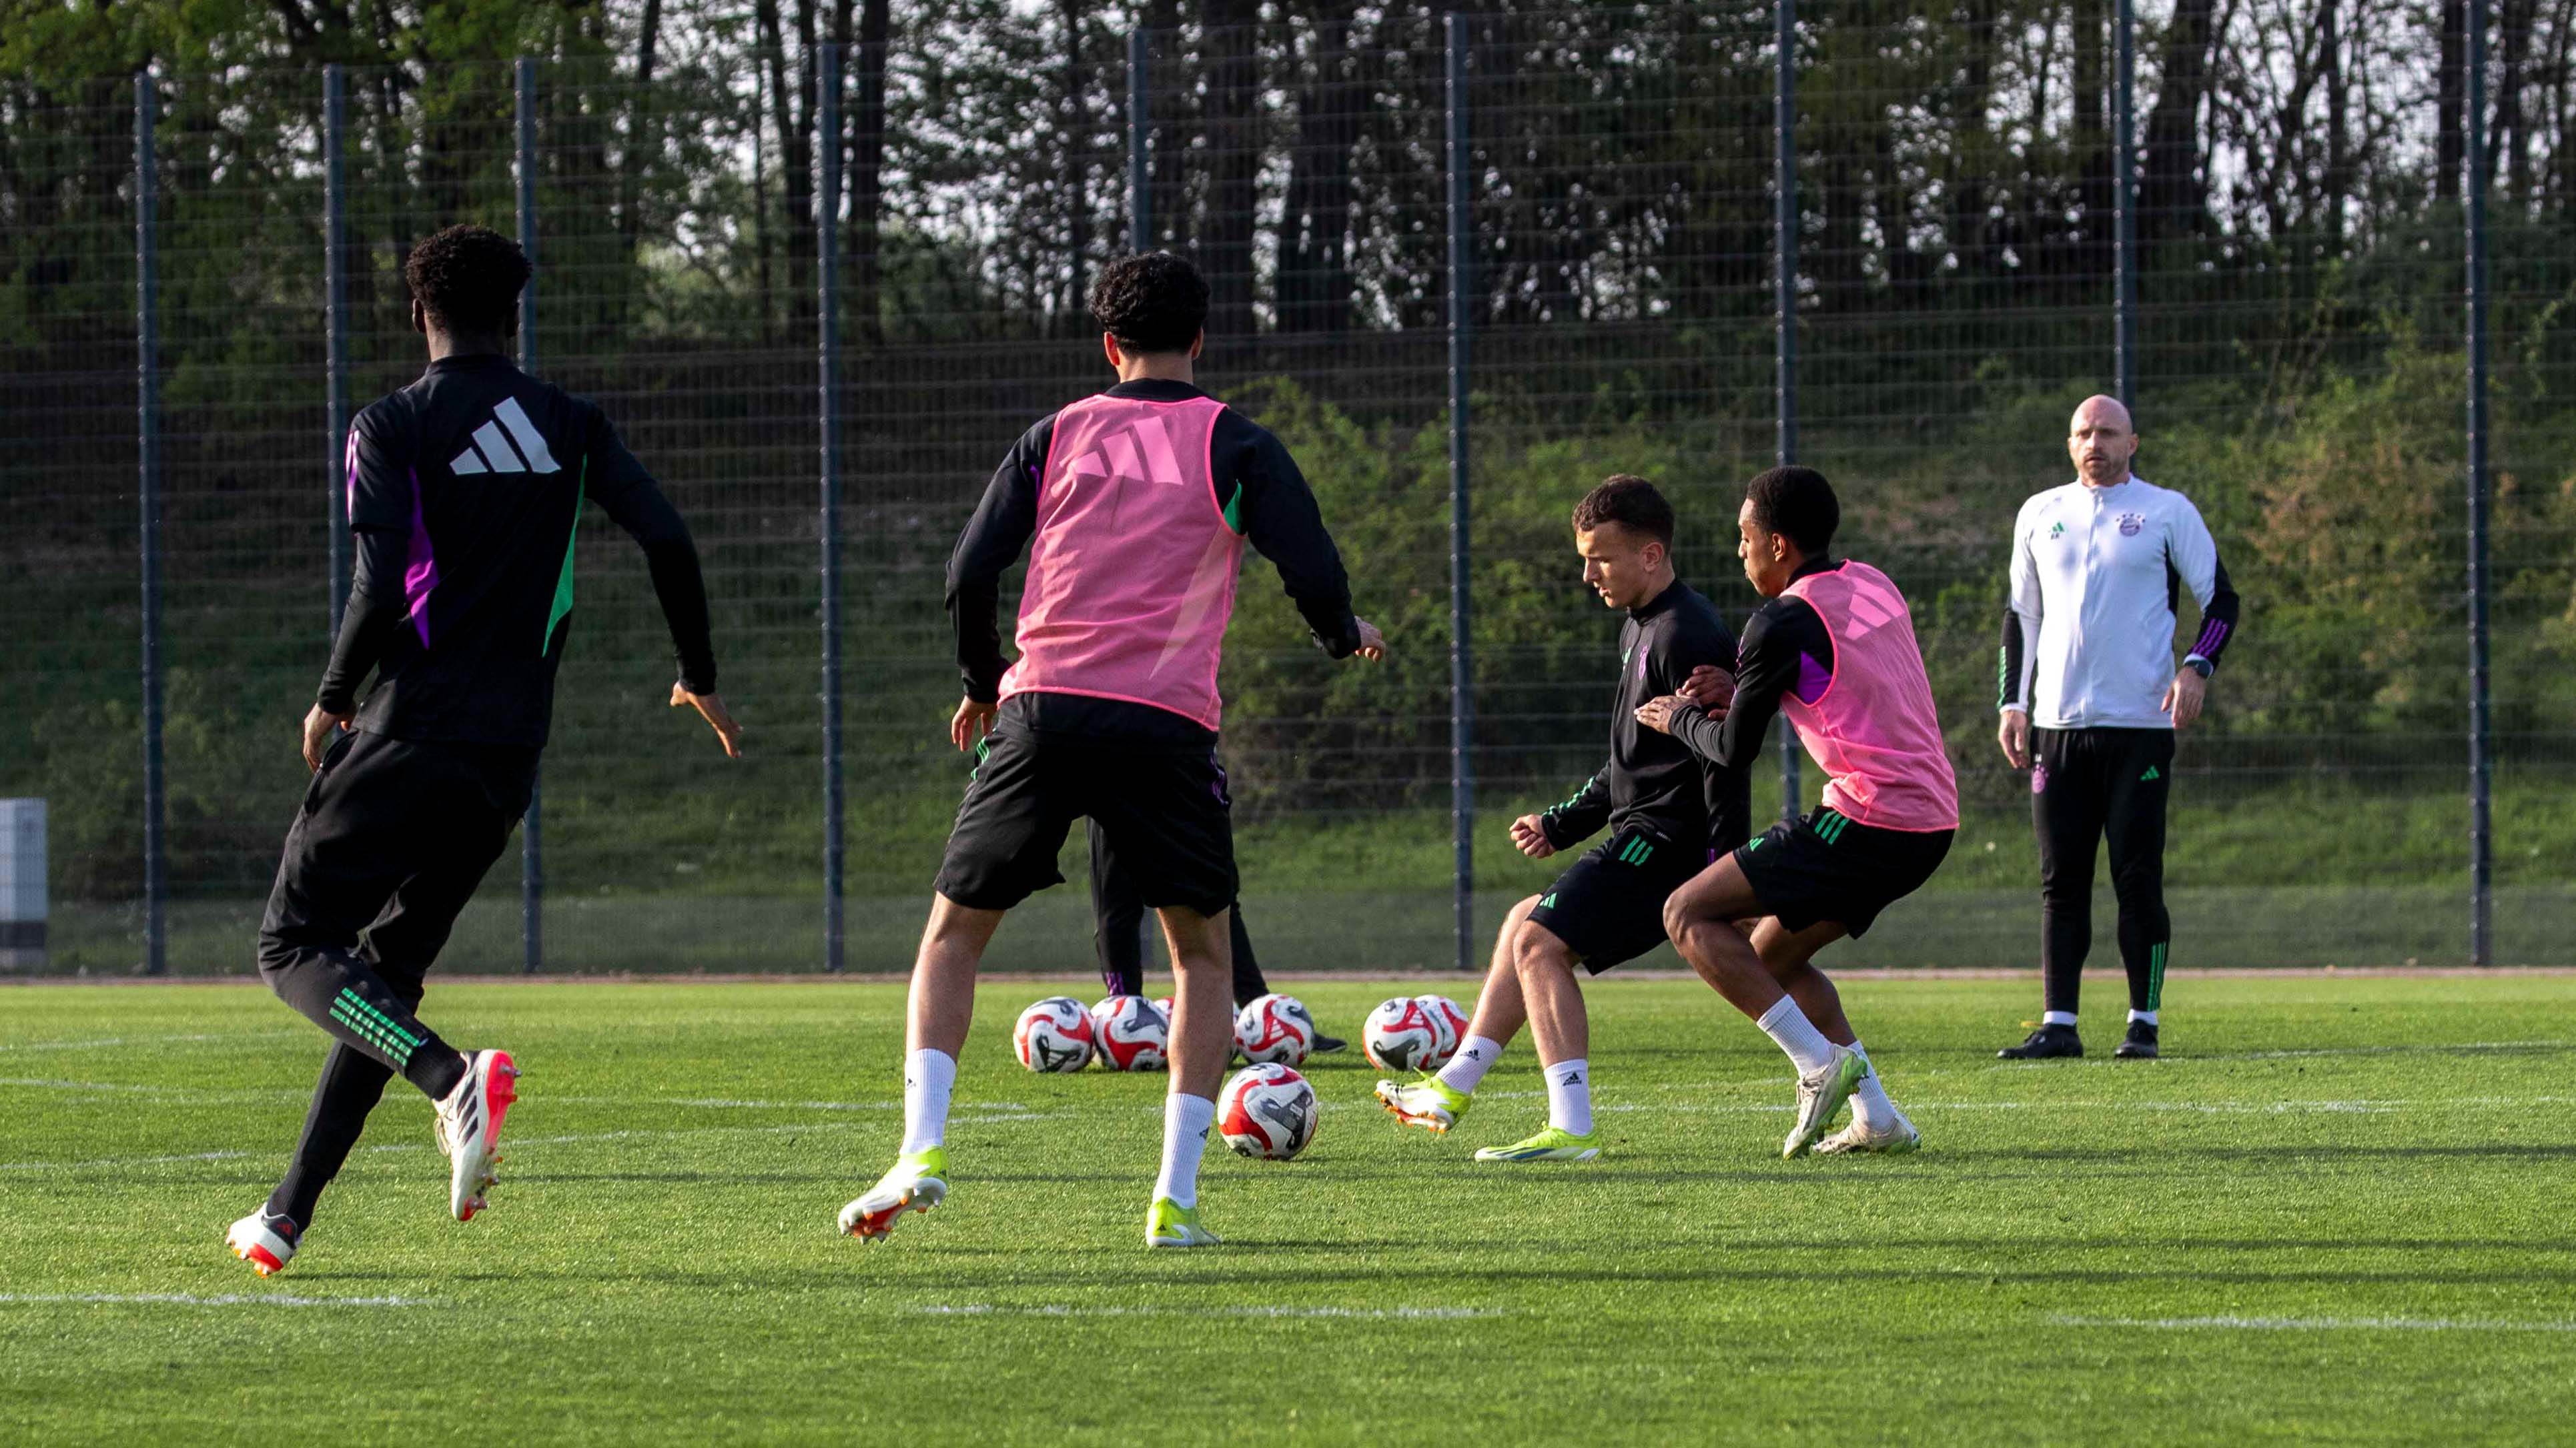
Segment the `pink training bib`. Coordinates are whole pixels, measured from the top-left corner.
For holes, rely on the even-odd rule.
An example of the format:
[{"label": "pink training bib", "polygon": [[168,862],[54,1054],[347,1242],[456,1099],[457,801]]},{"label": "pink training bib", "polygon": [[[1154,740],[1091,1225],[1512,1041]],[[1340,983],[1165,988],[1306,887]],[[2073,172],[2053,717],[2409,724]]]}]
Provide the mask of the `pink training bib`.
[{"label": "pink training bib", "polygon": [[1057,417],[1038,496],[1036,530],[1017,625],[1018,660],[1004,677],[1000,693],[1055,692],[1125,700],[1170,710],[1215,731],[1222,716],[1216,678],[1239,575],[1243,543],[1215,492],[1209,445],[1223,404],[1211,398],[1156,403],[1101,395],[1068,406]]},{"label": "pink training bib", "polygon": [[1954,830],[1959,824],[1956,786],[1908,606],[1891,579],[1870,565],[1846,559],[1840,566],[1795,579],[1785,591],[1814,608],[1832,636],[1836,656],[1832,673],[1810,699],[1807,679],[1781,705],[1809,753],[1830,778],[1823,795],[1825,805],[1866,826],[1910,832]]}]

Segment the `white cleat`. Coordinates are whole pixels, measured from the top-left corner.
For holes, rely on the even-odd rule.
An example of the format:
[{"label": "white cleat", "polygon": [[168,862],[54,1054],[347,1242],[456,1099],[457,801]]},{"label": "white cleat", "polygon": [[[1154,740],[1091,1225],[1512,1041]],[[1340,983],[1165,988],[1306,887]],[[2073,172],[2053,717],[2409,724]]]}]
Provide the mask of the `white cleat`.
[{"label": "white cleat", "polygon": [[1921,1139],[1918,1129],[1900,1112],[1891,1126],[1875,1131],[1856,1118],[1842,1130],[1817,1143],[1812,1150],[1818,1156],[1867,1153],[1895,1155],[1912,1153],[1920,1149]]},{"label": "white cleat", "polygon": [[1798,1080],[1798,1120],[1783,1144],[1783,1158],[1795,1158],[1804,1155],[1824,1133],[1860,1081],[1866,1079],[1870,1069],[1865,1058],[1845,1047],[1835,1045],[1827,1062]]},{"label": "white cleat", "polygon": [[264,1206],[231,1224],[226,1237],[227,1246],[242,1260],[248,1263],[264,1278],[282,1271],[295,1254],[300,1236],[294,1223],[281,1216],[272,1216]]},{"label": "white cleat", "polygon": [[496,1147],[504,1119],[515,1100],[515,1081],[519,1073],[508,1053],[496,1049],[466,1053],[467,1071],[452,1092],[437,1104],[436,1135],[440,1148],[451,1160],[451,1211],[458,1222],[469,1221],[489,1204],[484,1195],[496,1182],[496,1169],[501,1159]]},{"label": "white cleat", "polygon": [[838,1218],[840,1233],[874,1242],[887,1238],[904,1211],[926,1212],[944,1202],[947,1170],[944,1149],[935,1147],[904,1155],[868,1192],[846,1204]]}]

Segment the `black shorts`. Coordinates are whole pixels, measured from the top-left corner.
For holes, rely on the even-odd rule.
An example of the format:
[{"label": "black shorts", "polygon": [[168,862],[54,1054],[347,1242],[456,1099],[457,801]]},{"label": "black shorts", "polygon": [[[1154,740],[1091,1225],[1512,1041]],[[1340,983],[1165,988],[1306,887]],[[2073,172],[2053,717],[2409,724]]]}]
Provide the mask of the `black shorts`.
[{"label": "black shorts", "polygon": [[1733,853],[1763,909],[1793,933],[1827,921],[1840,925],[1851,937],[1863,936],[1882,910],[1927,882],[1945,858],[1955,831],[1909,832],[1864,826],[1830,809],[1820,809],[1806,818],[1780,822]]},{"label": "black shorts", "polygon": [[1675,845],[1632,825],[1580,857],[1544,892],[1529,918],[1565,941],[1588,971],[1594,975],[1645,953],[1667,941],[1663,912],[1667,897],[1707,866],[1711,857],[1706,847],[1688,848]]},{"label": "black shorts", "polygon": [[986,741],[955,822],[935,889],[962,907],[996,910],[1010,909],[1037,891],[1063,882],[1056,864],[1073,820],[1087,817],[1099,824],[1120,866],[1147,907],[1177,906],[1210,916],[1230,908],[1238,890],[1226,776],[1212,748],[1125,742],[1112,737],[1041,735],[1015,724],[1009,710]]}]

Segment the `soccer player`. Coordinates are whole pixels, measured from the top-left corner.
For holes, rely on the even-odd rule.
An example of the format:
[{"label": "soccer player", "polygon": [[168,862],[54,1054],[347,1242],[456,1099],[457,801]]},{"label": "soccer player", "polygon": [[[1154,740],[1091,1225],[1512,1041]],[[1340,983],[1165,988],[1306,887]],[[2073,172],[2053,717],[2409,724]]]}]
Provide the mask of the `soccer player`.
[{"label": "soccer player", "polygon": [[[2203,708],[2206,683],[2236,629],[2241,606],[2200,512],[2182,494],[2145,482],[2130,471],[2138,440],[2128,413],[2116,399],[2100,395],[2083,401],[2071,419],[2068,446],[2079,479],[2028,498],[2015,523],[2000,658],[2000,746],[2013,769],[2029,768],[2041,866],[2043,1021],[2022,1043],[1997,1052],[2007,1060],[2082,1056],[2077,1013],[2082,968],[2089,948],[2096,851],[2105,837],[2118,909],[2117,938],[2130,990],[2127,1031],[2114,1056],[2146,1059],[2159,1055],[2159,1010],[2171,932],[2162,879],[2167,804],[2177,736]],[[2174,665],[2175,603],[2186,585],[2202,607],[2203,626],[2179,669]]]},{"label": "soccer player", "polygon": [[[1719,860],[1674,892],[1663,913],[1673,941],[1696,972],[1762,1028],[1788,1055],[1798,1076],[1797,1117],[1782,1154],[1795,1158],[1812,1148],[1847,1098],[1856,1104],[1853,1124],[1817,1148],[1827,1153],[1912,1151],[1920,1144],[1918,1131],[1887,1097],[1828,980],[1810,961],[1829,942],[1865,933],[1883,909],[1929,879],[1947,853],[1958,822],[1955,782],[1908,607],[1891,579],[1865,562],[1830,557],[1840,506],[1827,478],[1810,468],[1782,466],[1755,476],[1739,513],[1740,553],[1753,588],[1767,600],[1746,625],[1731,700],[1706,707],[1683,694],[1654,700],[1639,710],[1640,722],[1684,740],[1693,752],[1733,770],[1749,769],[1776,713],[1785,713],[1826,778],[1822,807],[1802,819],[1784,821]],[[1736,922],[1756,920],[1749,936]]]},{"label": "soccer player", "polygon": [[1665,898],[1713,857],[1747,837],[1750,783],[1741,769],[1707,768],[1671,737],[1639,727],[1638,708],[1649,700],[1680,689],[1696,670],[1729,670],[1735,664],[1735,638],[1711,602],[1677,578],[1671,556],[1675,511],[1649,481],[1616,474],[1580,500],[1571,520],[1585,580],[1608,607],[1626,610],[1607,764],[1566,802],[1511,824],[1514,845],[1531,858],[1547,858],[1608,826],[1609,838],[1576,861],[1548,890],[1516,904],[1498,935],[1491,965],[1460,1050],[1438,1073],[1409,1084],[1378,1081],[1375,1094],[1401,1123],[1444,1133],[1467,1111],[1474,1090],[1525,1021],[1531,1025],[1544,1068],[1549,1108],[1547,1127],[1522,1141],[1477,1151],[1478,1162],[1590,1160],[1601,1150],[1591,1108],[1587,1016],[1574,968],[1597,974],[1663,943]]},{"label": "soccer player", "polygon": [[[979,960],[1005,913],[1035,891],[1062,882],[1055,861],[1074,817],[1096,819],[1147,905],[1157,909],[1175,965],[1176,993],[1162,1163],[1145,1222],[1150,1248],[1215,1244],[1196,1203],[1196,1177],[1231,1041],[1229,915],[1238,890],[1225,773],[1217,759],[1219,659],[1247,541],[1270,560],[1327,654],[1381,659],[1384,640],[1352,612],[1346,574],[1301,473],[1280,441],[1193,384],[1209,297],[1206,282],[1185,259],[1156,251],[1105,266],[1089,298],[1117,384],[1036,423],[1006,456],[950,558],[947,593],[965,688],[949,737],[979,757],[951,834],[912,978],[904,1071],[904,1135],[894,1167],[839,1214],[842,1232],[871,1240],[888,1236],[903,1210],[930,1211],[948,1192],[944,1131]],[[1020,658],[1005,671],[997,625],[999,580],[1027,545],[1031,554],[1016,628]]]},{"label": "soccer player", "polygon": [[[1095,943],[1105,987],[1110,995],[1143,994],[1145,901],[1132,875],[1122,868],[1100,822],[1095,818],[1087,824],[1092,898],[1095,914]],[[1232,998],[1239,1008],[1270,991],[1246,930],[1239,900],[1229,910]],[[1312,1043],[1311,1054],[1328,1054],[1345,1049],[1346,1039],[1318,1033]]]},{"label": "soccer player", "polygon": [[[680,660],[670,705],[694,705],[734,757],[740,732],[716,693],[706,597],[690,531],[596,406],[522,373],[507,354],[530,265],[518,245],[481,226],[453,226],[418,243],[405,261],[413,328],[425,336],[430,363],[420,380],[360,411],[348,433],[345,489],[356,554],[349,602],[301,742],[313,778],[289,832],[262,927],[258,963],[271,989],[335,1038],[287,1174],[264,1206],[231,1225],[227,1243],[265,1276],[287,1265],[387,1083],[397,1072],[436,1103],[436,1137],[451,1161],[449,1210],[462,1222],[484,1207],[517,1067],[501,1049],[458,1050],[417,1018],[427,969],[527,805],[548,727],[575,592],[571,546],[582,499],[593,499],[641,545]],[[373,669],[378,681],[360,705],[357,692]]]}]

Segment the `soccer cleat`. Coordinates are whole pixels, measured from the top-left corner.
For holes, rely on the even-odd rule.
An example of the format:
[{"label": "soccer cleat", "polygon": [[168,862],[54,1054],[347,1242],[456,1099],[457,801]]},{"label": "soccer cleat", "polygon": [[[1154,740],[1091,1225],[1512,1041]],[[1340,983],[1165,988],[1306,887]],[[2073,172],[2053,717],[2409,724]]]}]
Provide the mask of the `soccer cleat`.
[{"label": "soccer cleat", "polygon": [[1501,1163],[1543,1161],[1589,1161],[1600,1155],[1600,1137],[1598,1132],[1580,1136],[1550,1125],[1531,1137],[1505,1146],[1481,1148],[1475,1154],[1475,1161]]},{"label": "soccer cleat", "polygon": [[238,1258],[248,1263],[263,1277],[281,1272],[296,1253],[301,1231],[289,1218],[268,1212],[264,1206],[230,1225],[226,1238],[227,1244]]},{"label": "soccer cleat", "polygon": [[2158,1024],[2142,1021],[2130,1021],[2124,1039],[2114,1052],[2115,1058],[2138,1059],[2153,1059],[2160,1055]]},{"label": "soccer cleat", "polygon": [[1319,1033],[1315,1037],[1309,1051],[1310,1055],[1330,1054],[1344,1050],[1348,1045],[1347,1039]]},{"label": "soccer cleat", "polygon": [[496,1183],[495,1170],[501,1159],[496,1147],[504,1119],[515,1100],[515,1081],[519,1073],[509,1053],[497,1050],[466,1052],[467,1070],[451,1093],[437,1104],[436,1135],[440,1148],[451,1160],[451,1211],[458,1222],[469,1221],[488,1204],[483,1194]]},{"label": "soccer cleat", "polygon": [[1900,1111],[1894,1125],[1884,1130],[1874,1131],[1856,1118],[1842,1130],[1815,1144],[1813,1151],[1818,1156],[1869,1153],[1896,1155],[1912,1153],[1920,1149],[1921,1137],[1916,1127]]},{"label": "soccer cleat", "polygon": [[1198,1206],[1183,1208],[1167,1198],[1155,1198],[1150,1206],[1146,1226],[1146,1243],[1149,1248],[1210,1246],[1221,1244],[1222,1239],[1200,1223]]},{"label": "soccer cleat", "polygon": [[1396,1116],[1402,1125],[1421,1127],[1436,1134],[1445,1133],[1465,1114],[1471,1102],[1470,1094],[1456,1091],[1432,1075],[1408,1084],[1382,1079],[1376,1083],[1374,1094],[1388,1112]]},{"label": "soccer cleat", "polygon": [[1829,1061],[1799,1078],[1797,1120],[1782,1149],[1783,1158],[1795,1158],[1805,1154],[1822,1135],[1857,1085],[1870,1074],[1866,1059],[1857,1053],[1837,1044]]},{"label": "soccer cleat", "polygon": [[1999,1059],[2016,1060],[2029,1060],[2082,1057],[2084,1050],[2076,1028],[2070,1025],[2044,1024],[2031,1032],[2019,1046],[2003,1048],[1996,1053]]},{"label": "soccer cleat", "polygon": [[900,1156],[896,1164],[866,1193],[846,1204],[839,1216],[840,1233],[874,1242],[887,1238],[903,1211],[926,1212],[942,1203],[947,1193],[945,1148],[934,1147]]}]

